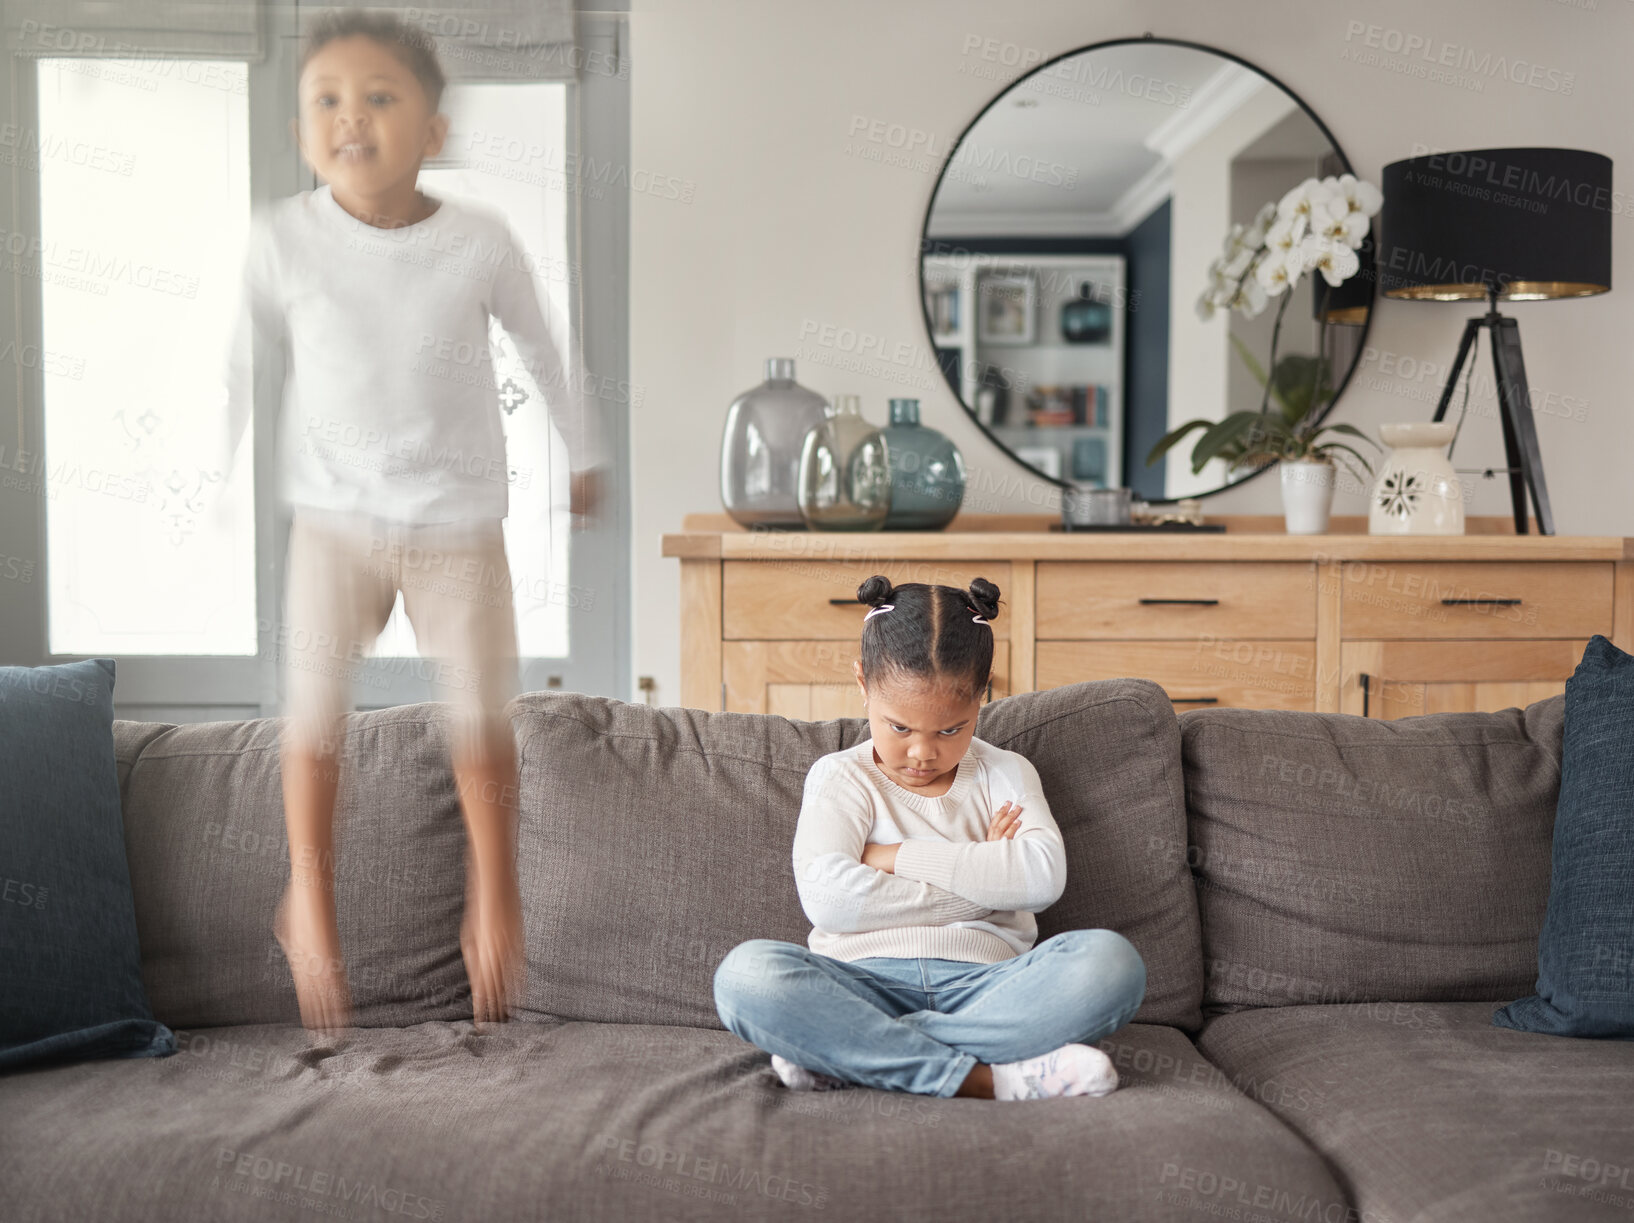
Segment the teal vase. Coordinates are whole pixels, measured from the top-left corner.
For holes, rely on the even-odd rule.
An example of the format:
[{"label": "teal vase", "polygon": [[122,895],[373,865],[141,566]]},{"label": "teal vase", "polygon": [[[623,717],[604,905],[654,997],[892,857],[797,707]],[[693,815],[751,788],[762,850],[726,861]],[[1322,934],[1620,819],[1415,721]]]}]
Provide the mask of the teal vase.
[{"label": "teal vase", "polygon": [[912,398],[894,398],[889,401],[890,423],[882,432],[886,440],[890,469],[891,505],[883,528],[890,530],[941,530],[958,514],[965,490],[965,470],[961,452],[947,436],[919,423],[919,400]]}]

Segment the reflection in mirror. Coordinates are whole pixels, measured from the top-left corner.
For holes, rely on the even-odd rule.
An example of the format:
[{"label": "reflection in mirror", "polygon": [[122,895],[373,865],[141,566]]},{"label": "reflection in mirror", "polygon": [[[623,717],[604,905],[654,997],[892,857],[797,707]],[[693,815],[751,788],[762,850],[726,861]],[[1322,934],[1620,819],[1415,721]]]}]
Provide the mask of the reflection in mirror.
[{"label": "reflection in mirror", "polygon": [[[1349,172],[1348,163],[1319,123],[1282,86],[1232,58],[1187,45],[1146,40],[1096,46],[1040,68],[999,95],[966,131],[944,170],[927,213],[920,266],[925,313],[941,367],[968,412],[1010,453],[1051,479],[1108,487],[1127,486],[1149,502],[1216,492],[1233,479],[1218,459],[1193,475],[1187,443],[1150,467],[1144,461],[1153,444],[1178,423],[1259,408],[1264,392],[1257,375],[1270,349],[1276,309],[1249,318],[1234,310],[1201,317],[1196,304],[1233,222],[1250,223],[1261,208],[1309,178]],[[1318,277],[1307,276],[1283,313],[1277,353],[1313,357],[1325,343],[1332,386],[1342,387],[1361,348],[1373,283],[1358,276],[1328,307],[1327,337],[1316,315]]]}]

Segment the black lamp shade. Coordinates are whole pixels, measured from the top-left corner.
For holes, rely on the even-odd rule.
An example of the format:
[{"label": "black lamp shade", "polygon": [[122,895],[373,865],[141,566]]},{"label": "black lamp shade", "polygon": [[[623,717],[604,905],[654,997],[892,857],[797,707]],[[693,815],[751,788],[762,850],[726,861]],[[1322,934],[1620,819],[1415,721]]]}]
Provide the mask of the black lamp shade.
[{"label": "black lamp shade", "polygon": [[1382,250],[1377,271],[1380,292],[1395,298],[1438,300],[1476,299],[1531,300],[1593,295],[1611,288],[1612,161],[1602,154],[1563,148],[1509,148],[1437,153],[1390,163],[1383,170]]}]

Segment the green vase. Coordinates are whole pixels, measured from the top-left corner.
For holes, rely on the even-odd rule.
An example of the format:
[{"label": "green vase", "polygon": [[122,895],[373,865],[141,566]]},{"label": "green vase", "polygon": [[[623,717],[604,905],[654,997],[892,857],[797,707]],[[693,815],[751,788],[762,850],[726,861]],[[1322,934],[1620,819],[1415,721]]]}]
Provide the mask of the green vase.
[{"label": "green vase", "polygon": [[890,461],[891,507],[883,527],[893,530],[941,530],[958,514],[965,490],[965,469],[960,451],[946,435],[919,423],[919,400],[912,398],[892,398],[890,402],[890,424],[883,430]]}]

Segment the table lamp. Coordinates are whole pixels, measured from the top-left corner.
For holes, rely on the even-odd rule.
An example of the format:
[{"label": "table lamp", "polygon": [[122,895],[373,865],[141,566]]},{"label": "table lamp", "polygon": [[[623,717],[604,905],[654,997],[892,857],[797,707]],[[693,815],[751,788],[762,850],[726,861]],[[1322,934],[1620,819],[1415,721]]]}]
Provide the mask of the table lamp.
[{"label": "table lamp", "polygon": [[1378,284],[1384,296],[1413,300],[1487,300],[1488,313],[1468,320],[1433,419],[1442,421],[1479,330],[1489,330],[1517,535],[1528,532],[1527,496],[1529,492],[1541,534],[1555,534],[1534,422],[1517,321],[1498,312],[1498,301],[1547,300],[1607,293],[1611,284],[1612,160],[1601,154],[1579,150],[1541,147],[1489,149],[1431,154],[1394,162],[1384,168]]}]

